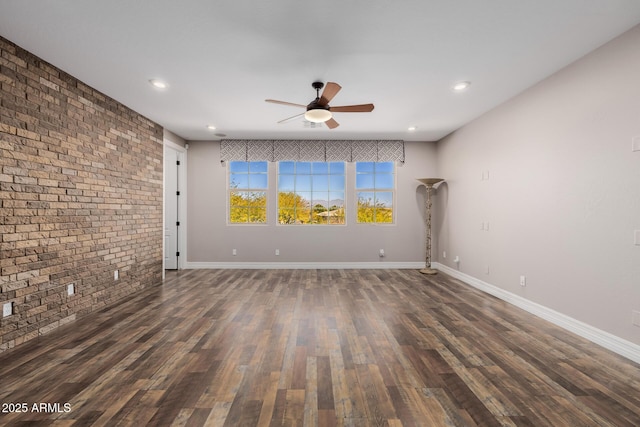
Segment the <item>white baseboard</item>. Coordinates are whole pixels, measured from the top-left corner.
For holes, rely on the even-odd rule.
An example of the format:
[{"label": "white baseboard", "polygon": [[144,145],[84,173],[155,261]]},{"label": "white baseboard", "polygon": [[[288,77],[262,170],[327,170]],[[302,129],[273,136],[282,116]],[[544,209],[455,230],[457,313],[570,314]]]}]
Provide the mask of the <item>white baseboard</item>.
[{"label": "white baseboard", "polygon": [[565,315],[556,311],[519,296],[439,263],[433,263],[433,267],[471,286],[496,297],[511,304],[595,343],[635,362],[640,364],[640,346]]},{"label": "white baseboard", "polygon": [[184,268],[187,269],[419,269],[424,267],[424,262],[186,262]]}]

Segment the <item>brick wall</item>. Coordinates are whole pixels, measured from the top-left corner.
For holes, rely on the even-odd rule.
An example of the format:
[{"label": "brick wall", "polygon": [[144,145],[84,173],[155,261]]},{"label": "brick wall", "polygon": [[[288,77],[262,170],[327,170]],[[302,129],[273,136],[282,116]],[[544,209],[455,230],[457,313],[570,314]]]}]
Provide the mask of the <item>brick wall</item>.
[{"label": "brick wall", "polygon": [[[159,284],[162,272],[162,128],[131,110],[4,39],[0,38],[0,303],[13,303],[13,315],[0,319],[0,352],[39,336],[95,310],[115,303],[140,289]],[[76,295],[67,296],[67,284],[76,285]],[[115,269],[119,270],[119,280],[114,280]]]}]

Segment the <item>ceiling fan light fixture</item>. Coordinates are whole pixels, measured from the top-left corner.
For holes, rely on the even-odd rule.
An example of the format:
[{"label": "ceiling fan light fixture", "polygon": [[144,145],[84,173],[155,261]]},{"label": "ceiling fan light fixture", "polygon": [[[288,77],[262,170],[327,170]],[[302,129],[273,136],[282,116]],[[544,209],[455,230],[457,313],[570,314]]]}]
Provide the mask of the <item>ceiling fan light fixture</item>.
[{"label": "ceiling fan light fixture", "polygon": [[307,121],[315,123],[322,123],[332,118],[332,114],[329,110],[322,108],[312,109],[307,110],[304,116]]}]

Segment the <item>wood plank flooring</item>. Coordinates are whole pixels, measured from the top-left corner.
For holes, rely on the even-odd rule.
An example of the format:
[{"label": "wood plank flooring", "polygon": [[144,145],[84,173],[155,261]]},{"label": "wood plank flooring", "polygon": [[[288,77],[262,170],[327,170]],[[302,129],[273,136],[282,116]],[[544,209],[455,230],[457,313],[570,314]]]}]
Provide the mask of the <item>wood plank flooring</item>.
[{"label": "wood plank flooring", "polygon": [[[123,425],[178,426],[569,426],[640,426],[640,366],[445,275],[427,277],[414,270],[188,270],[169,273],[163,284],[142,292],[115,307],[102,310],[15,349],[0,354],[0,400],[6,413],[0,413],[0,425],[109,426]],[[15,404],[27,403],[26,412],[16,412]]]}]

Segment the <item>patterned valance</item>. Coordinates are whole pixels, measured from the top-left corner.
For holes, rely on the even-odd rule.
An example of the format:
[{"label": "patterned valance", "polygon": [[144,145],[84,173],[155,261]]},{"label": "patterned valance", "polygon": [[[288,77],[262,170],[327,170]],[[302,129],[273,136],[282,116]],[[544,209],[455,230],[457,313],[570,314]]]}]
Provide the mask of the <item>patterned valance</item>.
[{"label": "patterned valance", "polygon": [[372,161],[376,162],[391,161],[404,162],[404,141],[398,140],[234,140],[222,139],[220,153],[222,161],[268,161],[272,162],[283,161],[344,161],[348,162],[363,161]]}]

